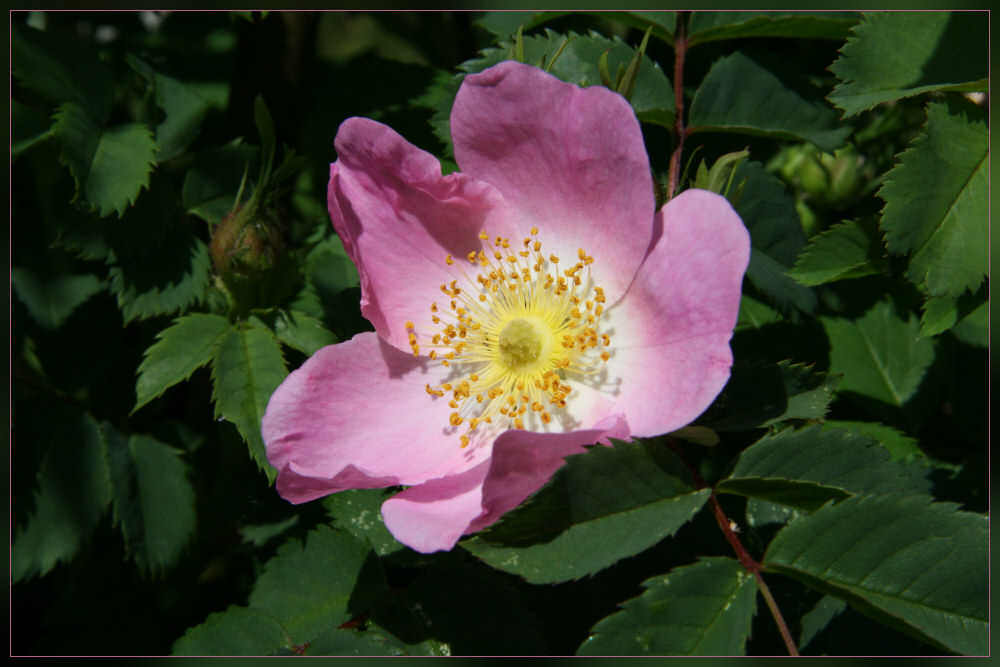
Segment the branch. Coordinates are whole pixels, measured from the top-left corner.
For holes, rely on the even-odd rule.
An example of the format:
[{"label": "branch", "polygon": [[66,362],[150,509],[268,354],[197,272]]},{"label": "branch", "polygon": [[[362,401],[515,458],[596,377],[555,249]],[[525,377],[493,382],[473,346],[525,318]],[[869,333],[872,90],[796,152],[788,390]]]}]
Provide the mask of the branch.
[{"label": "branch", "polygon": [[[766,602],[776,623],[789,655],[794,656],[800,655],[786,623],[772,595],[761,574],[761,566],[750,554],[739,539],[732,527],[731,523],[721,506],[713,489],[711,489],[709,500],[712,506],[717,523],[736,554],[739,561],[756,579],[758,587]],[[671,439],[667,439],[667,446],[674,451],[689,470],[696,485],[700,489],[709,487],[698,471],[688,460],[683,451],[677,443]]]}]

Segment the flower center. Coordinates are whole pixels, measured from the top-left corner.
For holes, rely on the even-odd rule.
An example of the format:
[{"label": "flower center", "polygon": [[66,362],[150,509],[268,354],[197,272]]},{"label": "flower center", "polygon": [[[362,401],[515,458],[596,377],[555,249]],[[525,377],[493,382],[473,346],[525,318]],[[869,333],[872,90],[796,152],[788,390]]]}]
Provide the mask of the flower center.
[{"label": "flower center", "polygon": [[466,424],[468,429],[461,437],[463,447],[470,443],[469,434],[484,424],[497,428],[543,428],[552,421],[552,412],[564,408],[572,389],[563,381],[575,375],[584,376],[598,372],[609,358],[610,335],[600,332],[600,320],[606,302],[603,289],[592,282],[589,266],[595,261],[582,249],[578,250],[578,262],[560,271],[560,258],[542,254],[535,227],[519,251],[511,248],[510,240],[481,233],[482,248],[467,255],[468,264],[477,271],[471,276],[449,255],[445,260],[461,277],[439,287],[448,300],[440,307],[437,302],[430,304],[432,324],[441,328],[430,335],[418,335],[412,322],[405,323],[414,356],[419,356],[422,345],[427,350],[427,356],[452,370],[453,378],[437,386],[426,385],[427,394],[447,399],[453,411],[448,419],[453,428]]},{"label": "flower center", "polygon": [[498,355],[501,362],[509,368],[511,372],[523,371],[537,362],[547,342],[545,325],[534,318],[517,318],[510,321],[501,331],[498,342]]}]

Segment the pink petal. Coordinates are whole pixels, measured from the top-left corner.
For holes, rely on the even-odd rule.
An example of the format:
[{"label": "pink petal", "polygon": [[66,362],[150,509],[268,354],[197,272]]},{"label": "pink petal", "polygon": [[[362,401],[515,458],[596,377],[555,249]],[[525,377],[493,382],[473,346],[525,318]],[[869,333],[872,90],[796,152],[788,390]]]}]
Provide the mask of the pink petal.
[{"label": "pink petal", "polygon": [[608,374],[620,382],[612,398],[621,406],[634,435],[642,437],[673,431],[695,420],[712,402],[729,379],[732,356],[729,343],[737,317],[743,276],[749,260],[750,240],[745,226],[724,197],[702,190],[688,190],[671,200],[657,215],[663,233],[647,256],[625,298],[607,313],[611,331],[613,356],[607,365]]},{"label": "pink petal", "polygon": [[629,439],[629,427],[621,416],[608,416],[591,429],[560,433],[544,434],[518,430],[508,431],[498,437],[494,444],[492,461],[483,485],[482,498],[483,514],[472,522],[466,532],[475,532],[497,521],[501,515],[517,506],[546,483],[550,478],[565,462],[565,457],[585,451],[584,446],[599,443],[607,445],[609,438]]},{"label": "pink petal", "polygon": [[503,62],[478,74],[466,76],[456,98],[450,121],[456,159],[463,172],[495,186],[515,211],[524,231],[536,225],[545,254],[555,253],[567,267],[575,263],[580,247],[593,257],[592,274],[597,284],[605,288],[609,303],[614,303],[627,287],[648,248],[653,233],[654,195],[649,163],[638,122],[626,99],[600,85],[584,89],[561,81],[539,69],[514,62]]},{"label": "pink petal", "polygon": [[263,419],[262,430],[270,462],[279,470],[277,488],[283,497],[298,504],[339,490],[416,484],[468,470],[489,457],[489,442],[475,443],[463,449],[448,420],[452,411],[445,400],[426,394],[425,385],[442,383],[442,373],[446,371],[440,364],[399,351],[371,333],[362,333],[348,341],[323,348],[287,377],[271,397]]},{"label": "pink petal", "polygon": [[417,551],[424,553],[451,549],[473,520],[482,513],[482,483],[490,464],[485,462],[461,474],[432,480],[400,492],[382,504],[382,515],[386,526],[397,540]]},{"label": "pink petal", "polygon": [[410,351],[405,323],[412,321],[421,333],[440,329],[430,322],[430,303],[444,299],[439,286],[461,278],[461,273],[446,265],[446,255],[452,255],[458,263],[471,251],[482,247],[478,234],[481,230],[516,238],[521,232],[510,225],[511,217],[496,190],[464,174],[442,176],[438,159],[412,145],[385,125],[363,118],[350,118],[341,125],[335,143],[339,160],[332,165],[328,194],[329,213],[335,228],[360,273],[362,292],[361,312],[373,324],[377,333],[397,348]]}]

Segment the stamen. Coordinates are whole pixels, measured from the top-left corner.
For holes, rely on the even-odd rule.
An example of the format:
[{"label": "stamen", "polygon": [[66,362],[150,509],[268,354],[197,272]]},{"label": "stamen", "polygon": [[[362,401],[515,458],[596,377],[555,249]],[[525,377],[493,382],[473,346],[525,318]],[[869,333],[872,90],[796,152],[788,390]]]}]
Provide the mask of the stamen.
[{"label": "stamen", "polygon": [[484,247],[468,251],[466,260],[479,271],[471,277],[447,254],[444,265],[457,268],[461,278],[439,286],[448,301],[448,309],[441,310],[437,303],[430,303],[431,322],[441,328],[419,335],[412,321],[406,322],[407,339],[415,355],[419,354],[421,342],[430,348],[426,357],[453,370],[457,379],[424,389],[435,398],[447,397],[450,409],[449,424],[455,427],[467,424],[467,431],[459,436],[463,449],[473,442],[470,434],[483,424],[496,428],[545,428],[552,420],[552,412],[565,407],[573,389],[563,379],[597,373],[610,358],[610,335],[600,332],[605,290],[594,284],[589,271],[594,259],[580,247],[575,264],[561,270],[556,254],[543,255],[537,228],[533,227],[520,245],[482,231],[478,235]]}]

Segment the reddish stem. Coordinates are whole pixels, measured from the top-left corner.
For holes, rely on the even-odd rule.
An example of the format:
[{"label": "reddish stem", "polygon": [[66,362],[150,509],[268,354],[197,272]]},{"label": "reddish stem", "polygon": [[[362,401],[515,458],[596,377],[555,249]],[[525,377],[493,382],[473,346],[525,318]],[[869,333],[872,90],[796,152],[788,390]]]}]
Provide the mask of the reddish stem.
[{"label": "reddish stem", "polygon": [[677,142],[671,157],[669,167],[667,193],[667,199],[672,198],[679,184],[680,174],[680,166],[686,132],[684,121],[683,70],[687,47],[687,42],[685,32],[685,24],[688,12],[678,12],[674,44],[675,53],[674,76],[673,80],[676,112],[675,125],[675,132],[677,136]]},{"label": "reddish stem", "polygon": [[761,566],[750,554],[739,539],[732,527],[729,519],[721,506],[713,489],[709,487],[696,468],[689,462],[681,448],[671,440],[667,440],[667,446],[674,451],[689,470],[698,489],[710,488],[710,494],[709,501],[712,506],[717,523],[734,551],[740,563],[755,577],[758,587],[766,602],[776,623],[787,650],[791,656],[799,656],[798,650],[785,621],[772,594],[763,579],[761,572]]}]

